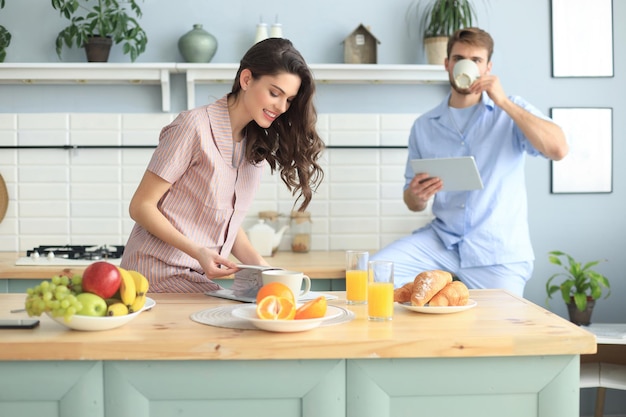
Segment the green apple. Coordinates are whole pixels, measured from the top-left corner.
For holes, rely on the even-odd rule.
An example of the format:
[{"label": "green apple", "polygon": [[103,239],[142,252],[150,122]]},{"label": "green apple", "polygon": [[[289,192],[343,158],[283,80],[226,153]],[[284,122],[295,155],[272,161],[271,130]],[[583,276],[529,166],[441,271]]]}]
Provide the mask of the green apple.
[{"label": "green apple", "polygon": [[85,292],[77,295],[76,298],[82,304],[82,309],[75,314],[79,315],[99,317],[101,316],[105,316],[107,311],[107,305],[105,300],[101,297],[95,294]]}]

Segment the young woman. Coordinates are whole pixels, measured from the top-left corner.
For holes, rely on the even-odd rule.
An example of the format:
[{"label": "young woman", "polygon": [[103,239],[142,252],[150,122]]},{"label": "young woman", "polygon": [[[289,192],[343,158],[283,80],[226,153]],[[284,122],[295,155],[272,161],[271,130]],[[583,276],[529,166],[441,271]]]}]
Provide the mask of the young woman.
[{"label": "young woman", "polygon": [[324,176],[318,161],[324,146],[315,128],[317,114],[313,102],[315,87],[312,75],[305,61],[289,40],[271,37],[254,45],[242,59],[231,92],[214,103],[181,113],[174,121],[162,130],[158,145],[130,204],[130,216],[136,223],[127,243],[121,263],[122,268],[136,270],[148,277],[152,292],[203,292],[221,288],[211,280],[238,272],[237,265],[228,259],[230,253],[244,264],[269,265],[252,246],[241,226],[259,185],[264,166],[268,164],[272,172],[277,170],[290,191],[298,194],[299,210],[304,211],[310,202],[314,191]]}]

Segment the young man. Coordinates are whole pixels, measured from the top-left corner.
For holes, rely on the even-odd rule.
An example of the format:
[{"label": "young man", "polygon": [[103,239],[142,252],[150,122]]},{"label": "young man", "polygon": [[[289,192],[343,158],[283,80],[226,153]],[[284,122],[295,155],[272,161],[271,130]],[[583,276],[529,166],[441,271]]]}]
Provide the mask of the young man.
[{"label": "young man", "polygon": [[[372,258],[391,260],[395,263],[395,286],[399,287],[415,278],[417,274],[425,270],[440,269],[450,271],[470,288],[501,288],[521,296],[526,282],[532,274],[534,256],[527,223],[527,205],[524,170],[525,154],[540,155],[555,160],[565,157],[568,147],[563,131],[534,107],[519,97],[506,95],[498,77],[492,73],[493,38],[486,32],[477,28],[460,29],[450,37],[444,66],[449,75],[451,90],[442,103],[416,120],[410,132],[408,157],[405,173],[404,202],[411,211],[425,210],[429,201],[434,196],[432,208],[434,219],[430,224],[391,244],[375,254]],[[457,157],[474,156],[484,184],[483,190],[446,192],[442,190],[443,184],[440,178],[430,178],[428,173],[414,174],[409,160],[424,158]],[[453,81],[453,67],[461,59],[469,59],[477,63],[481,76],[467,89],[458,88]]]}]

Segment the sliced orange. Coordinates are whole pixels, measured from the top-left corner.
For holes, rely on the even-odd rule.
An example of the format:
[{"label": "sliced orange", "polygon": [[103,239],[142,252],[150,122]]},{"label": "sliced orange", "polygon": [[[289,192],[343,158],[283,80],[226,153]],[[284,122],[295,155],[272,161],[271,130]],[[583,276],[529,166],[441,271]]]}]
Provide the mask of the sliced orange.
[{"label": "sliced orange", "polygon": [[295,313],[295,319],[307,319],[320,318],[325,316],[327,309],[327,302],[325,296],[321,296],[317,298],[306,303],[297,309]]},{"label": "sliced orange", "polygon": [[258,318],[266,320],[290,320],[294,319],[296,312],[295,304],[288,298],[272,295],[268,295],[261,300],[257,305],[256,311]]},{"label": "sliced orange", "polygon": [[256,300],[257,304],[263,299],[268,296],[271,295],[290,299],[295,306],[295,298],[292,291],[284,284],[277,282],[272,282],[267,284],[260,288],[257,294]]}]

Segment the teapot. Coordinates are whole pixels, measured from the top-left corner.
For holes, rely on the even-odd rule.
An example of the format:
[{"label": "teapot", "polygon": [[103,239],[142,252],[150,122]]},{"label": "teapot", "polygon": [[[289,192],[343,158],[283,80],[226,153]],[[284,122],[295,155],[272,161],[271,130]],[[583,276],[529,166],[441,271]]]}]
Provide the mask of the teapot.
[{"label": "teapot", "polygon": [[279,246],[284,233],[290,226],[285,225],[277,232],[262,219],[260,219],[257,224],[248,229],[248,236],[251,243],[261,256],[271,256],[275,253]]}]

